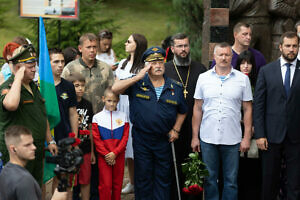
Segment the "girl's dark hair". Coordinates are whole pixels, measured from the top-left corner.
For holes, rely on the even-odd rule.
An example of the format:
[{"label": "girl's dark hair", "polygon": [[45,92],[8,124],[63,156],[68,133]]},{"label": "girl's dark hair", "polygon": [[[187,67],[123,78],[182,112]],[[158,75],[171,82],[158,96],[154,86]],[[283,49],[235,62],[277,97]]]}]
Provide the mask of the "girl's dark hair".
[{"label": "girl's dark hair", "polygon": [[236,69],[240,71],[240,65],[241,65],[243,61],[247,61],[247,62],[252,64],[252,68],[250,73],[249,76],[250,81],[252,86],[255,87],[257,76],[257,70],[254,56],[251,51],[247,50],[242,52],[241,52],[237,59],[237,65]]},{"label": "girl's dark hair", "polygon": [[[139,72],[144,66],[144,62],[142,60],[142,56],[145,51],[146,51],[147,47],[147,40],[144,35],[139,34],[135,33],[131,35],[133,38],[136,44],[136,48],[134,54],[134,59],[130,72],[135,74]],[[129,55],[123,63],[121,69],[124,69],[131,57],[131,55]]]},{"label": "girl's dark hair", "polygon": [[[113,33],[107,29],[102,29],[104,30],[100,30],[97,36],[98,39],[97,44],[97,53],[101,53],[100,46],[99,42],[104,39],[107,39],[112,40],[113,38]],[[109,49],[107,50],[108,55],[110,55],[111,45],[110,45]]]},{"label": "girl's dark hair", "polygon": [[100,40],[104,38],[108,39],[112,39],[113,37],[113,33],[107,29],[102,29],[104,30],[100,30],[98,34],[98,39]]}]

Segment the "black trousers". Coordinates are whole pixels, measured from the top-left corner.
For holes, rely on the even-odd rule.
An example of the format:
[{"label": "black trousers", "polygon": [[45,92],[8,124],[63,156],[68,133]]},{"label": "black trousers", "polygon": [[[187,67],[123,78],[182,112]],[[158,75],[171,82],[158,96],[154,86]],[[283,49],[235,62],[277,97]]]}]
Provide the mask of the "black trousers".
[{"label": "black trousers", "polygon": [[241,200],[259,200],[261,197],[262,178],[261,173],[262,175],[262,169],[261,158],[252,158],[240,157],[239,167],[238,178],[238,199]]},{"label": "black trousers", "polygon": [[300,143],[293,143],[286,138],[283,142],[279,144],[269,143],[268,146],[268,150],[262,152],[262,167],[263,171],[262,175],[262,200],[276,200],[278,194],[280,178],[281,164],[282,157],[284,157],[286,164],[287,186],[287,200],[300,200]]}]

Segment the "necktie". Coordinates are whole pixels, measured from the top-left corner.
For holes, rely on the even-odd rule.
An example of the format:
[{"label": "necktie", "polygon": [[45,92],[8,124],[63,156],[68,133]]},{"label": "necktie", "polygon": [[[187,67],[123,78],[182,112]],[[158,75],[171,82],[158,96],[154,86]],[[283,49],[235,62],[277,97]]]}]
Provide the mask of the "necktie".
[{"label": "necktie", "polygon": [[290,63],[286,63],[285,65],[287,68],[285,75],[284,86],[286,93],[287,97],[289,95],[290,85],[290,68],[291,64]]}]

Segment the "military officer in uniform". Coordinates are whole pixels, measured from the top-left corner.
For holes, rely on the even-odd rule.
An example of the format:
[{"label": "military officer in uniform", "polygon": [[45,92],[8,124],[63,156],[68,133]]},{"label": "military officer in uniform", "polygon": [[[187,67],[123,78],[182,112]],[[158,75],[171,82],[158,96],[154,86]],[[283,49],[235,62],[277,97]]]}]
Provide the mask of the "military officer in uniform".
[{"label": "military officer in uniform", "polygon": [[165,51],[159,47],[151,47],[145,51],[142,58],[145,63],[145,67],[135,76],[128,79],[117,81],[112,88],[114,92],[128,95],[130,103],[130,119],[133,124],[132,132],[133,136],[133,141],[135,173],[135,197],[137,200],[146,199],[162,199],[166,200],[170,199],[171,171],[172,158],[170,142],[174,142],[179,137],[179,133],[187,111],[187,106],[183,94],[183,89],[181,84],[172,80],[164,75],[165,69],[163,60],[164,60]]},{"label": "military officer in uniform", "polygon": [[12,61],[13,65],[13,75],[0,86],[1,95],[0,96],[0,150],[3,154],[4,163],[8,162],[9,156],[4,140],[4,133],[7,127],[13,125],[22,125],[29,129],[32,133],[34,144],[37,148],[35,152],[35,159],[27,163],[26,168],[33,176],[41,186],[42,185],[44,145],[45,140],[47,141],[49,150],[53,154],[57,153],[57,148],[54,140],[52,139],[46,114],[45,101],[42,97],[37,86],[33,81],[36,70],[36,59],[34,50],[31,45],[22,45],[13,52],[13,57],[8,61]]}]

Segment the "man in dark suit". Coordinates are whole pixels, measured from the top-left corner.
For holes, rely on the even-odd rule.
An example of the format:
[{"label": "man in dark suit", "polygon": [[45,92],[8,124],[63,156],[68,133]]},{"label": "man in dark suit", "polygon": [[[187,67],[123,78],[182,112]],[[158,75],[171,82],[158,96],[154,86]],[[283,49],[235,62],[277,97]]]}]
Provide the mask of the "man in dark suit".
[{"label": "man in dark suit", "polygon": [[286,159],[287,175],[287,199],[292,200],[300,200],[300,73],[300,61],[297,60],[299,38],[295,32],[286,32],[281,36],[279,48],[282,56],[277,60],[268,64],[262,68],[259,73],[255,90],[254,103],[254,119],[255,137],[257,142],[258,148],[262,150],[263,177],[262,200],[275,200],[279,190],[280,165],[282,157]]}]

